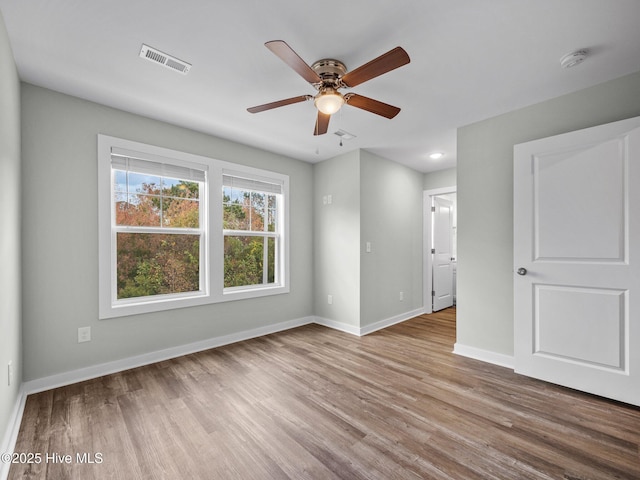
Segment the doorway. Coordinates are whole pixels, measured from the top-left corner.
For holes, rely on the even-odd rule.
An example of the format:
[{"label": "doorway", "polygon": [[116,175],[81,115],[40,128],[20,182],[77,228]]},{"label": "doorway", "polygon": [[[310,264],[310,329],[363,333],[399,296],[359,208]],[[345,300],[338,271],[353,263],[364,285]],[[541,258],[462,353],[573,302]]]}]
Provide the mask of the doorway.
[{"label": "doorway", "polygon": [[453,306],[457,304],[456,287],[457,253],[456,245],[457,241],[457,203],[456,186],[425,191],[423,198],[424,226],[424,309],[427,314]]}]

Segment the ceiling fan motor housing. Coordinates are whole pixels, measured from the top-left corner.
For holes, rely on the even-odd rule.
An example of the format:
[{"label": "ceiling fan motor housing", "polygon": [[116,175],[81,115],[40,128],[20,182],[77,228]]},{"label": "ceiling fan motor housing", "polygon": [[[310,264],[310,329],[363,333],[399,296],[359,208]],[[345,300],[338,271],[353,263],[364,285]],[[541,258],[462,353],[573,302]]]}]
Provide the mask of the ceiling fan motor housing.
[{"label": "ceiling fan motor housing", "polygon": [[323,59],[314,63],[311,67],[318,75],[322,80],[324,85],[339,85],[339,79],[346,74],[347,70],[345,64],[335,59]]}]

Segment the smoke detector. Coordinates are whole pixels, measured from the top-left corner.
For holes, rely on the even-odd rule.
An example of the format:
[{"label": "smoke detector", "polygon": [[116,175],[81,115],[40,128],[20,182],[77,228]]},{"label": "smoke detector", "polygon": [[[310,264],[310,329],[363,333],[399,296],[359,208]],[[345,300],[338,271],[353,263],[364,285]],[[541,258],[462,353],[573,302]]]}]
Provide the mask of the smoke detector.
[{"label": "smoke detector", "polygon": [[582,49],[570,53],[564,56],[560,59],[560,63],[562,68],[570,68],[575,66],[581,63],[586,59],[588,55],[588,50]]},{"label": "smoke detector", "polygon": [[154,63],[161,65],[176,72],[186,75],[189,71],[192,65],[176,58],[161,51],[143,44],[139,56]]}]

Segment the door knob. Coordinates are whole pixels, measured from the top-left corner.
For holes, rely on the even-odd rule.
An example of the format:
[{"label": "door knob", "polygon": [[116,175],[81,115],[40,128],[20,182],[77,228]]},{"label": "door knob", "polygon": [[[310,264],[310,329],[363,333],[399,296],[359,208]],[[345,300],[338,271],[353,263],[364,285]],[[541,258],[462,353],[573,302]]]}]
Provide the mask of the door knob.
[{"label": "door knob", "polygon": [[519,267],[516,273],[519,275],[523,276],[527,274],[527,269],[523,267]]}]

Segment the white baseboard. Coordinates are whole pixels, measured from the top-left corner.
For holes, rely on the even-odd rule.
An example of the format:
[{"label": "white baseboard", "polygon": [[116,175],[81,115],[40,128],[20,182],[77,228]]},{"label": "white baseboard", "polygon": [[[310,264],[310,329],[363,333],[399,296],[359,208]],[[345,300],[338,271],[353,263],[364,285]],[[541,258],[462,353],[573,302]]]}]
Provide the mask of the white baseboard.
[{"label": "white baseboard", "polygon": [[425,313],[424,308],[420,308],[412,311],[406,312],[402,314],[391,317],[360,328],[360,335],[363,336],[388,327],[405,321]]},{"label": "white baseboard", "polygon": [[304,317],[298,319],[218,337],[170,348],[83,368],[25,382],[23,386],[26,395],[36,393],[122,371],[217,347],[266,335],[313,323],[315,317]]},{"label": "white baseboard", "polygon": [[321,317],[315,316],[314,323],[330,328],[348,333],[354,335],[360,336],[360,328],[356,326],[333,320],[328,319]]},{"label": "white baseboard", "polygon": [[320,317],[315,317],[315,323],[334,329],[359,336],[363,336],[388,327],[415,317],[424,314],[424,308],[418,309],[388,318],[363,327],[359,327],[341,322]]},{"label": "white baseboard", "polygon": [[465,345],[459,343],[455,343],[453,353],[459,355],[467,357],[489,363],[508,368],[513,370],[515,365],[513,356],[493,352]]},{"label": "white baseboard", "polygon": [[[7,429],[0,445],[0,454],[7,453],[11,453],[14,451],[21,423],[27,396],[22,385],[19,390],[17,399],[8,422]],[[6,480],[8,477],[9,471],[11,464],[0,461],[0,480]]]}]

